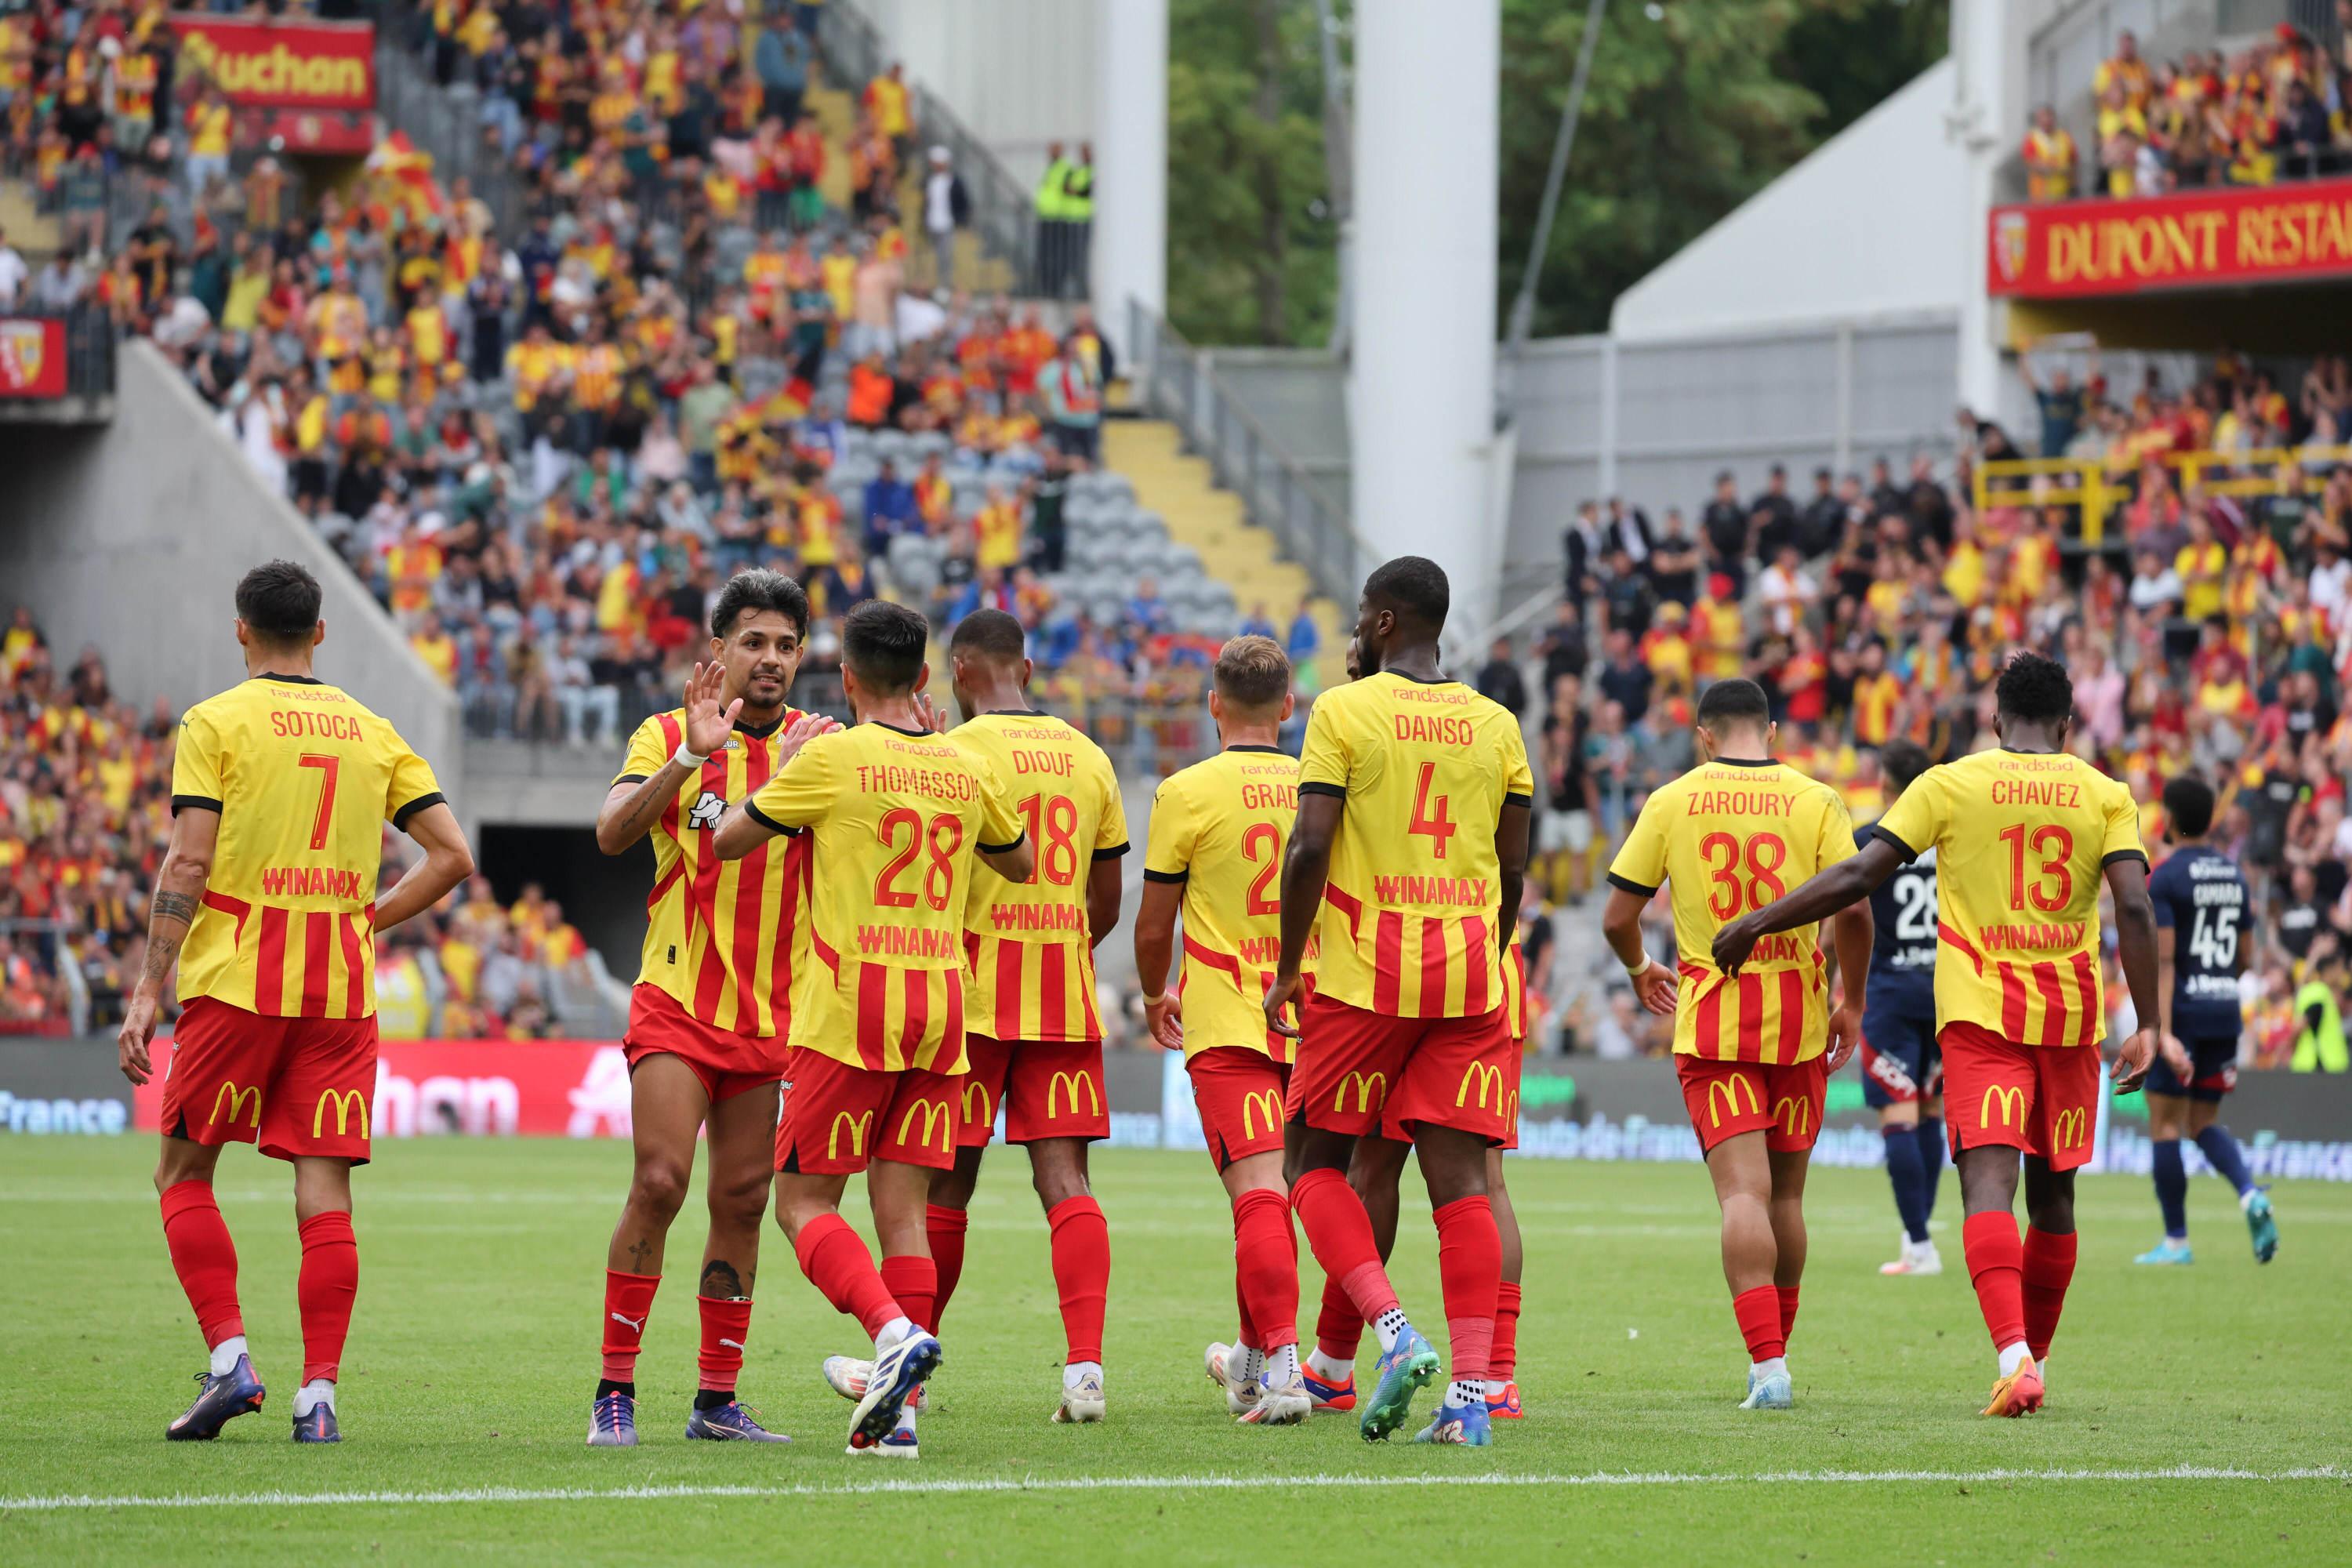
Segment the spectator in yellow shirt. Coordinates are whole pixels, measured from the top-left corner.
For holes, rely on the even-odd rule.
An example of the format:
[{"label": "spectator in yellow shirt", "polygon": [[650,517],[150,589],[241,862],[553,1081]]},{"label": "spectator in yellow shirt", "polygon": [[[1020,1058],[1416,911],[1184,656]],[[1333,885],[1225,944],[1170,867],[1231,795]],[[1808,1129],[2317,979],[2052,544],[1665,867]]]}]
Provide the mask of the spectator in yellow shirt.
[{"label": "spectator in yellow shirt", "polygon": [[411,646],[425,661],[443,685],[455,687],[457,655],[456,645],[445,631],[437,616],[427,615],[419,629],[411,637]]},{"label": "spectator in yellow shirt", "polygon": [[973,519],[975,540],[975,567],[1008,571],[1019,563],[1022,554],[1022,521],[1018,510],[1008,500],[1001,486],[992,485],[986,489],[985,503]]},{"label": "spectator in yellow shirt", "polygon": [[2221,612],[2228,555],[2215,538],[2210,521],[2200,509],[2190,511],[2188,521],[2189,539],[2176,554],[2173,567],[2181,587],[2182,614],[2189,619],[2200,622]]}]

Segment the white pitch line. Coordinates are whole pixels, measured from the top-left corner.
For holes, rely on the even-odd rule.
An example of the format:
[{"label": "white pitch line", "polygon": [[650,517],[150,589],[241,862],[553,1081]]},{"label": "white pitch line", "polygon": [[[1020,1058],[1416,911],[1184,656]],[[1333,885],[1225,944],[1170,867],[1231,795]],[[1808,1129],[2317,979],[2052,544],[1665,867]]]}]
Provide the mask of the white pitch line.
[{"label": "white pitch line", "polygon": [[1278,1487],[1409,1488],[1446,1487],[1548,1488],[1637,1488],[1713,1484],[1829,1485],[1897,1483],[1984,1484],[2009,1482],[2079,1483],[2244,1480],[2269,1483],[2352,1479],[2352,1470],[2332,1466],[2261,1471],[2223,1467],[2178,1466],[2154,1468],[2053,1468],[1805,1470],[1749,1474],[1703,1472],[1593,1472],[1569,1474],[1290,1475],[1286,1474],[1050,1478],[1033,1480],[974,1479],[768,1486],[698,1484],[647,1485],[609,1488],[485,1488],[427,1491],[400,1490],[313,1492],[272,1491],[164,1496],[70,1494],[0,1498],[0,1512],[269,1506],[394,1506],[721,1498],[782,1499],[856,1496],[998,1494],[1143,1490],[1239,1490]]}]

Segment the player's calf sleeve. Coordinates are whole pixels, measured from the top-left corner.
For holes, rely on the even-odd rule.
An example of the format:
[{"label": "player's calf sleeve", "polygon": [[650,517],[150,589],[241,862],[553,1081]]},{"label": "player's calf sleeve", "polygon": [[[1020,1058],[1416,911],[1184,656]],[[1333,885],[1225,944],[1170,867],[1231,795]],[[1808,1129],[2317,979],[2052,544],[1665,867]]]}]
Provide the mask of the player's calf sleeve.
[{"label": "player's calf sleeve", "polygon": [[1941,1174],[1947,1162],[1947,1145],[1945,1123],[1941,1118],[1923,1116],[1916,1128],[1916,1142],[1923,1173],[1923,1221],[1931,1218],[1937,1201]]},{"label": "player's calf sleeve", "polygon": [[924,1326],[935,1334],[960,1279],[964,1258],[969,1216],[966,1210],[933,1205],[926,1207],[927,1237],[936,1271],[936,1289],[930,1321],[924,1321]]},{"label": "player's calf sleeve", "polygon": [[1927,1241],[1927,1175],[1915,1128],[1895,1124],[1883,1129],[1885,1166],[1898,1215],[1910,1240],[1916,1244]]},{"label": "player's calf sleeve", "polygon": [[619,1383],[632,1383],[645,1326],[660,1281],[657,1275],[641,1275],[607,1268],[602,1348],[604,1379]]},{"label": "player's calf sleeve", "polygon": [[2022,1247],[2015,1217],[2006,1211],[1988,1211],[1967,1216],[1963,1227],[1964,1253],[1981,1310],[1996,1350],[2003,1350],[2026,1340],[2022,1295]]},{"label": "player's calf sleeve", "polygon": [[856,1319],[869,1336],[876,1335],[903,1312],[881,1279],[862,1239],[838,1214],[824,1214],[803,1226],[795,1239],[795,1256],[804,1274],[836,1310]]},{"label": "player's calf sleeve", "polygon": [[732,1394],[737,1387],[744,1357],[753,1301],[747,1298],[716,1298],[698,1295],[701,1338],[697,1361],[699,1391]]},{"label": "player's calf sleeve", "polygon": [[1760,1363],[1784,1355],[1786,1340],[1780,1328],[1780,1306],[1777,1288],[1765,1284],[1734,1295],[1732,1303],[1736,1319],[1753,1362]]},{"label": "player's calf sleeve", "polygon": [[1245,1331],[1242,1342],[1266,1352],[1297,1343],[1297,1277],[1287,1200],[1282,1193],[1262,1188],[1244,1192],[1234,1201],[1236,1276]]},{"label": "player's calf sleeve", "polygon": [[1492,1381],[1509,1382],[1514,1375],[1516,1368],[1516,1334],[1521,1309],[1522,1289],[1518,1282],[1503,1280],[1498,1288],[1492,1351],[1490,1354],[1488,1378]]},{"label": "player's calf sleeve", "polygon": [[1102,1362],[1101,1348],[1111,1258],[1107,1223],[1098,1203],[1088,1194],[1064,1199],[1048,1212],[1051,1258],[1066,1332],[1067,1363]]},{"label": "player's calf sleeve", "polygon": [[244,1332],[237,1294],[237,1261],[234,1244],[209,1182],[188,1179],[167,1188],[160,1196],[161,1217],[170,1257],[208,1347]]},{"label": "player's calf sleeve", "polygon": [[1501,1242],[1488,1196],[1476,1193],[1438,1206],[1433,1215],[1439,1239],[1439,1272],[1450,1337],[1450,1377],[1457,1382],[1484,1381],[1488,1375],[1501,1272]]},{"label": "player's calf sleeve", "polygon": [[2075,1268],[2078,1238],[2075,1233],[2053,1234],[2028,1226],[2021,1245],[2021,1294],[2028,1350],[2037,1363],[2047,1354],[2063,1310],[2065,1294]]},{"label": "player's calf sleeve", "polygon": [[1780,1333],[1784,1343],[1792,1337],[1793,1326],[1798,1315],[1800,1287],[1775,1287],[1778,1298]]},{"label": "player's calf sleeve", "polygon": [[2230,1183],[2242,1197],[2253,1184],[2237,1141],[2225,1126],[2214,1122],[2196,1133],[2196,1143],[2216,1172]]},{"label": "player's calf sleeve", "polygon": [[352,1312],[359,1274],[356,1242],[349,1212],[332,1211],[316,1215],[299,1225],[302,1254],[298,1280],[298,1302],[304,1342],[303,1382],[335,1381]]},{"label": "player's calf sleeve", "polygon": [[1321,1295],[1316,1330],[1316,1351],[1328,1360],[1340,1363],[1352,1362],[1356,1357],[1367,1321],[1338,1279],[1328,1275]]},{"label": "player's calf sleeve", "polygon": [[1352,1305],[1359,1336],[1362,1326],[1398,1306],[1398,1298],[1381,1265],[1369,1215],[1340,1171],[1323,1167],[1305,1173],[1291,1187],[1290,1200],[1315,1258]]},{"label": "player's calf sleeve", "polygon": [[2182,1150],[2179,1139],[2162,1139],[2152,1142],[2152,1176],[2167,1237],[2183,1240],[2188,1234],[2185,1210],[2187,1182]]},{"label": "player's calf sleeve", "polygon": [[932,1320],[936,1314],[938,1272],[935,1259],[907,1255],[895,1255],[883,1258],[878,1275],[884,1288],[898,1303],[900,1310],[918,1326],[936,1333]]}]

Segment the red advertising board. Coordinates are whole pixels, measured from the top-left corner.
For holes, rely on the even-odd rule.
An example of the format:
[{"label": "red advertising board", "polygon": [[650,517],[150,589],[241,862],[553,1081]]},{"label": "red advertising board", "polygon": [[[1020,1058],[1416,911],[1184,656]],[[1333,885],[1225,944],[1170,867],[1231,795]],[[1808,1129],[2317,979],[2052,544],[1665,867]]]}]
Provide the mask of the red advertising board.
[{"label": "red advertising board", "polygon": [[1988,292],[1997,297],[2063,298],[2352,275],[2352,179],[2279,185],[2181,192],[2158,197],[2024,205],[1996,208],[1990,218]]},{"label": "red advertising board", "polygon": [[236,108],[236,133],[240,143],[257,144],[275,137],[295,151],[363,153],[373,144],[375,95],[373,26],[366,22],[339,23],[222,16],[198,13],[175,13],[169,17],[184,59],[195,74],[216,84]]},{"label": "red advertising board", "polygon": [[[629,1074],[619,1041],[384,1040],[381,1043],[376,1083],[368,1111],[370,1131],[378,1139],[454,1133],[629,1137],[632,1130]],[[143,1130],[159,1126],[163,1076],[134,1091],[134,1123]]]},{"label": "red advertising board", "polygon": [[64,321],[55,319],[0,318],[0,398],[56,398],[64,396],[68,389]]}]

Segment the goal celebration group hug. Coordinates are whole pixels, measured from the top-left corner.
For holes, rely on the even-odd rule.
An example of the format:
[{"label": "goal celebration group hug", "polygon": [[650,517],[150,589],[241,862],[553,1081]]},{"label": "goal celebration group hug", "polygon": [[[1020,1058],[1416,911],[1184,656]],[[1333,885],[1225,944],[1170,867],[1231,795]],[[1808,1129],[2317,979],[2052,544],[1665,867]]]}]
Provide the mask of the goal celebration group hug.
[{"label": "goal celebration group hug", "polygon": [[[724,584],[682,704],[639,727],[595,823],[602,852],[655,849],[644,951],[624,1044],[632,1072],[634,1174],[608,1248],[589,1444],[639,1442],[635,1369],[699,1142],[709,1210],[696,1301],[701,1333],[688,1438],[782,1443],[736,1401],[767,1214],[773,1213],[802,1273],[871,1341],[821,1368],[846,1401],[851,1454],[910,1458],[966,1256],[967,1208],[996,1127],[1028,1153],[1067,1342],[1052,1420],[1103,1421],[1114,1386],[1102,1363],[1113,1228],[1088,1187],[1087,1146],[1108,1134],[1092,952],[1118,924],[1129,836],[1113,765],[1076,728],[1032,710],[1022,626],[998,611],[961,620],[948,648],[950,695],[936,699],[922,616],[880,600],[852,609],[840,632],[849,727],[790,707],[811,612],[790,577],[747,570]],[[1276,744],[1293,706],[1291,668],[1269,638],[1236,637],[1219,653],[1210,705],[1222,749],[1160,783],[1150,811],[1133,940],[1152,1038],[1183,1056],[1233,1221],[1236,1331],[1204,1360],[1236,1422],[1279,1426],[1344,1411],[1370,1440],[1402,1430],[1435,1385],[1417,1441],[1479,1446],[1521,1412],[1515,1372],[1520,1249],[1499,1155],[1515,1143],[1527,1007],[1515,938],[1534,785],[1517,721],[1439,667],[1449,584],[1433,562],[1399,557],[1364,582],[1345,682],[1315,700],[1297,759]],[[1999,1363],[1987,1415],[2034,1410],[2074,1261],[2074,1173],[2088,1155],[2101,1075],[2100,887],[2110,889],[2138,1028],[2121,1043],[2116,1089],[2137,1089],[2162,1038],[2158,929],[2130,793],[2066,751],[2073,696],[2062,667],[2020,652],[1999,677],[2000,747],[1917,773],[1880,821],[1857,834],[1839,793],[1776,761],[1766,694],[1745,679],[1709,686],[1696,710],[1699,765],[1651,795],[1612,864],[1603,931],[1647,1009],[1675,1018],[1674,1061],[1721,1206],[1723,1269],[1748,1359],[1743,1409],[1785,1408],[1805,1246],[1801,1194],[1827,1079],[1880,1026],[1872,892],[1933,855],[1933,986],[1922,1042],[1938,1052],[1968,1264]],[[166,1069],[152,1036],[178,966],[156,1184],[169,1254],[210,1352],[196,1398],[166,1436],[207,1440],[266,1396],[240,1316],[236,1254],[211,1186],[221,1148],[241,1142],[292,1164],[301,1244],[296,1441],[337,1442],[336,1379],[359,1280],[349,1173],[371,1155],[374,934],[429,909],[472,873],[469,848],[428,767],[378,713],[313,673],[320,590],[301,566],[272,561],[239,583],[234,624],[249,678],[185,713],[173,767],[172,837],[118,1050],[134,1083]],[[1416,1156],[1438,1229],[1439,1340],[1423,1333],[1386,1269],[1406,1153]],[[1662,887],[1673,900],[1676,963],[1643,951],[1641,912]],[[1326,1278],[1311,1349],[1298,1334],[1300,1233]],[[383,821],[424,849],[390,888],[377,887]],[[839,1211],[862,1173],[880,1260]],[[2030,1228],[2011,1212],[2022,1166]]]}]

